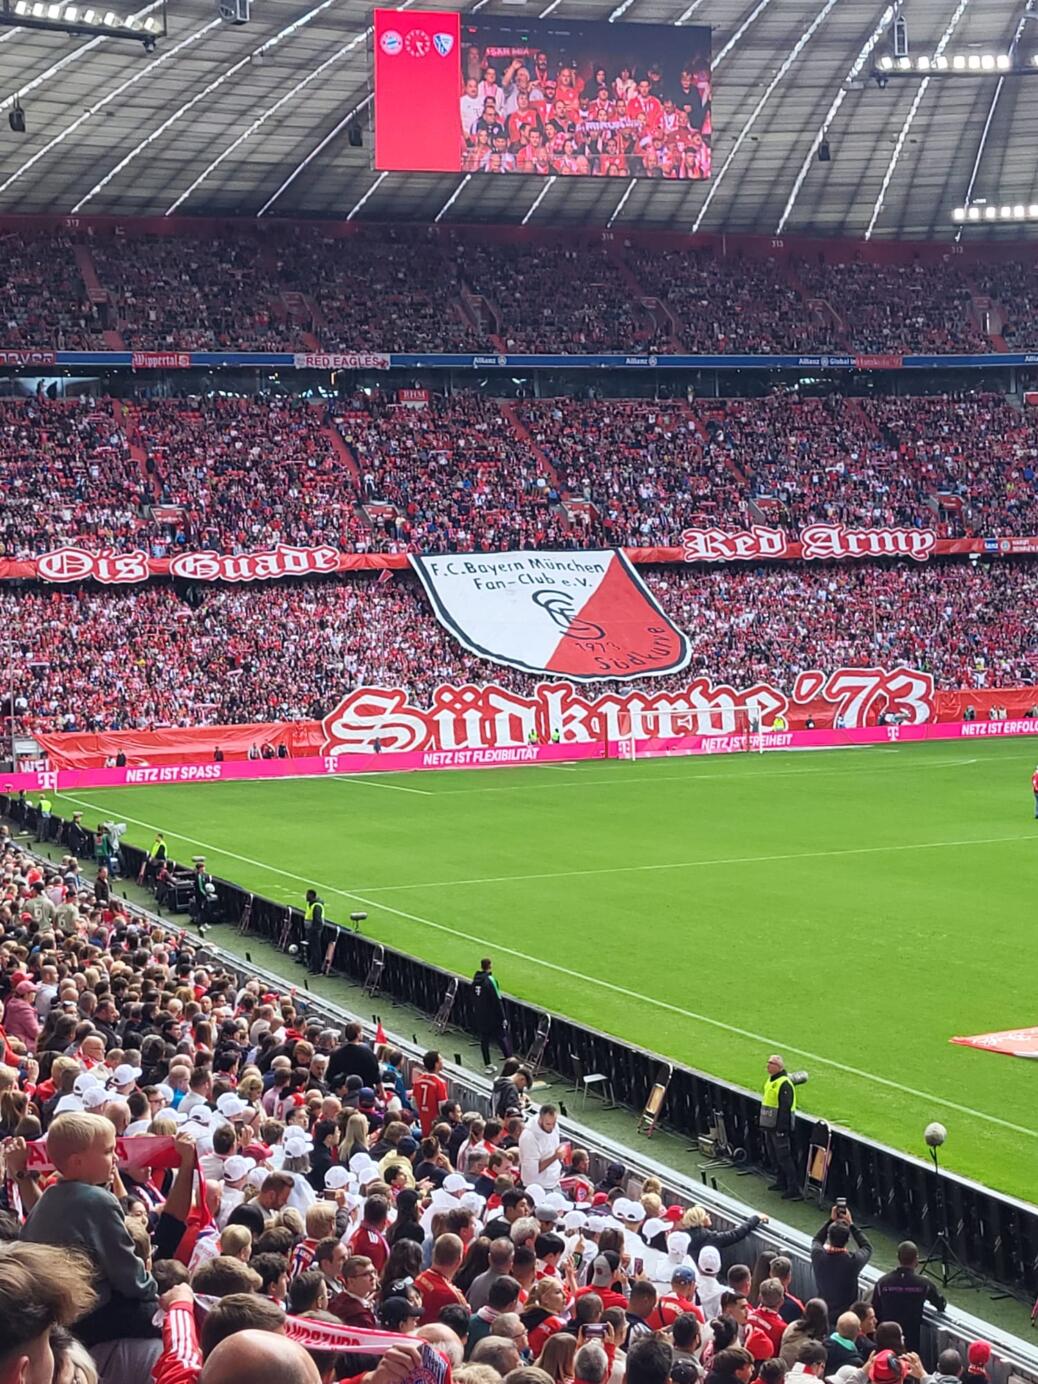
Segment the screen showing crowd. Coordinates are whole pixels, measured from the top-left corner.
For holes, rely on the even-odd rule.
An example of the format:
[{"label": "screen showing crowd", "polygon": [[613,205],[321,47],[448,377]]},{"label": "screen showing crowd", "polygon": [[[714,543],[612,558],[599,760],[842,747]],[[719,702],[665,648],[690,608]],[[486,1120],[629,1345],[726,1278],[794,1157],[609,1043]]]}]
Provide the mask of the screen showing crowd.
[{"label": "screen showing crowd", "polygon": [[[493,19],[461,22],[456,44],[447,15],[407,17],[410,23],[423,22],[423,31],[408,30],[398,12],[376,11],[375,88],[376,166],[481,173],[706,180],[711,174],[711,31],[706,26],[547,22],[519,24]],[[448,103],[452,104],[451,132],[446,122]]]}]

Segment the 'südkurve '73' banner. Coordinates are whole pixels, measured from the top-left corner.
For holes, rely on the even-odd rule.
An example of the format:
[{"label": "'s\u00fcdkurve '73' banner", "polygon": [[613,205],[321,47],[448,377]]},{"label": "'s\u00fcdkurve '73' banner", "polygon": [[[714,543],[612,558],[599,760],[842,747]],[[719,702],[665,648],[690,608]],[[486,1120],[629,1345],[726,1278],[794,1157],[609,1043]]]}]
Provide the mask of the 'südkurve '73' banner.
[{"label": "'s\u00fcdkurve '73' banner", "polygon": [[536,674],[544,673],[583,682],[611,678],[637,678],[679,671],[689,662],[690,651],[686,636],[669,620],[624,553],[615,549],[574,552],[514,551],[472,555],[412,556],[412,564],[424,586],[439,622],[469,651],[491,661]]}]

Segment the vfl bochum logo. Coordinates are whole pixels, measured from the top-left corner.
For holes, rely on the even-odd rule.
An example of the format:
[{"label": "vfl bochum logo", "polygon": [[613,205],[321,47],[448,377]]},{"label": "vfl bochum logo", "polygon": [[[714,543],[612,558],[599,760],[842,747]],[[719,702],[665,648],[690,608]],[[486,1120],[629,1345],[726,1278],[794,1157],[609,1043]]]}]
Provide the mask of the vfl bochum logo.
[{"label": "vfl bochum logo", "polygon": [[454,46],[454,38],[453,34],[447,33],[436,33],[433,37],[433,41],[435,49],[438,55],[445,57],[449,56]]},{"label": "vfl bochum logo", "polygon": [[380,41],[381,47],[384,53],[390,56],[398,55],[402,51],[403,42],[401,34],[395,30],[388,30],[383,33]]}]

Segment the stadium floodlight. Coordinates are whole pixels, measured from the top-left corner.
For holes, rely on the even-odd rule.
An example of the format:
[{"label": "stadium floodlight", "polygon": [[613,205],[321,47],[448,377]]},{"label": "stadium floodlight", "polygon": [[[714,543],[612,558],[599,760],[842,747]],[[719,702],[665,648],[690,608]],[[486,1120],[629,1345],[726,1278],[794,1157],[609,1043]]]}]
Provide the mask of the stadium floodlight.
[{"label": "stadium floodlight", "polygon": [[1031,219],[1038,219],[1038,203],[1031,203],[1028,208],[1028,214]]},{"label": "stadium floodlight", "polygon": [[892,69],[894,65],[894,61],[892,56],[888,54],[884,54],[878,61],[879,68],[884,71],[888,71]]},{"label": "stadium floodlight", "polygon": [[954,71],[962,71],[966,69],[966,59],[964,55],[960,54],[955,54],[952,59],[952,67]]},{"label": "stadium floodlight", "polygon": [[919,72],[929,72],[931,65],[930,57],[923,55],[916,59],[916,67]]},{"label": "stadium floodlight", "polygon": [[977,206],[971,206],[968,210],[968,219],[972,221],[976,221],[980,219],[981,215],[981,209]]},{"label": "stadium floodlight", "polygon": [[903,56],[898,59],[897,64],[899,70],[905,72],[912,70],[912,62],[911,58],[907,56]]},{"label": "stadium floodlight", "polygon": [[952,218],[954,221],[961,222],[966,219],[966,208],[960,207],[953,208]]},{"label": "stadium floodlight", "polygon": [[967,69],[971,71],[979,71],[981,66],[981,59],[979,54],[970,54],[967,58],[966,63]]},{"label": "stadium floodlight", "polygon": [[149,43],[153,48],[155,39],[166,34],[166,0],[159,0],[148,8],[160,11],[161,17],[154,13],[143,19],[138,0],[115,0],[110,7],[103,10],[61,0],[0,0],[0,26],[27,28],[69,34],[128,39]]},{"label": "stadium floodlight", "polygon": [[995,60],[995,65],[998,71],[1007,71],[1011,69],[1012,61],[1010,54],[997,54]]}]

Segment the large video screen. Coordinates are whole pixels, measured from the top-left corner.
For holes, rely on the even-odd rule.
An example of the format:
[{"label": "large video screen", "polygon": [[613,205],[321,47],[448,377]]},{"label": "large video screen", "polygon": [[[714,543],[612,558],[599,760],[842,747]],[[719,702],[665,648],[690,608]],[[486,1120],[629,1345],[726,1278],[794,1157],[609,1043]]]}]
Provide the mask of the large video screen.
[{"label": "large video screen", "polygon": [[374,88],[375,166],[378,170],[704,180],[711,174],[711,30],[705,26],[689,26],[469,19],[457,12],[374,11]]}]

